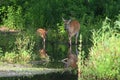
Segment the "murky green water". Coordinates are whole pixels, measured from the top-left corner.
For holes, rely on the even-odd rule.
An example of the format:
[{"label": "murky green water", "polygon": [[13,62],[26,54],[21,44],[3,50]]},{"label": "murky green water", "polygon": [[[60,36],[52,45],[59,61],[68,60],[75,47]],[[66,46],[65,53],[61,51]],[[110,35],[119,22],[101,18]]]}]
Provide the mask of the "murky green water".
[{"label": "murky green water", "polygon": [[36,59],[37,61],[41,60],[45,61],[44,60],[47,60],[48,58],[46,59],[46,57],[44,58],[43,56],[41,59],[41,52],[43,54],[47,54],[48,57],[49,55],[49,62],[50,63],[45,62],[47,63],[42,62],[45,64],[41,64],[38,62],[39,63],[35,66],[39,65],[40,67],[44,66],[42,67],[58,68],[63,68],[64,66],[64,64],[60,61],[68,57],[71,52],[72,54],[77,55],[78,53],[78,45],[74,45],[74,43],[70,48],[68,44],[64,43],[60,44],[62,43],[52,43],[48,42],[44,45],[46,46],[44,48],[43,45],[39,45],[36,47],[36,51],[35,51],[37,56]]},{"label": "murky green water", "polygon": [[5,78],[7,77],[0,78],[0,80],[77,80],[77,76],[74,74],[68,73],[70,72],[67,72],[63,73],[58,73],[46,74],[40,75],[28,76],[22,77],[24,76],[18,77],[9,77]]}]

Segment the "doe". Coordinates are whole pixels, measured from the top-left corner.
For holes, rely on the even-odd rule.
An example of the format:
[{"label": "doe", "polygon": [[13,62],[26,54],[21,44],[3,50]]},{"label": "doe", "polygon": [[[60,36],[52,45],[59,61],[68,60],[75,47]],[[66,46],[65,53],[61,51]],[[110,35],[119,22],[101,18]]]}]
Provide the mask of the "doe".
[{"label": "doe", "polygon": [[66,65],[67,69],[68,67],[77,68],[77,59],[78,61],[77,55],[72,52],[71,46],[70,46],[68,51],[68,55],[67,58],[63,59],[62,62]]},{"label": "doe", "polygon": [[80,28],[80,24],[77,20],[73,20],[69,19],[70,20],[64,20],[66,19],[62,18],[63,20],[65,29],[68,33],[69,40],[69,44],[71,47],[71,39],[73,36],[77,36],[76,37],[75,43],[77,44],[77,40],[79,33]]}]

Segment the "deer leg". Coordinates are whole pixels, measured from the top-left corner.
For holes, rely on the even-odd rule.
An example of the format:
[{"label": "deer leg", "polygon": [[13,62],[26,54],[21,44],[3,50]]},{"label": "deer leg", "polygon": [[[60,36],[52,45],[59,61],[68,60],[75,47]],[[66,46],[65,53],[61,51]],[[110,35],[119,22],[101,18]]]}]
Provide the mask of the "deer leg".
[{"label": "deer leg", "polygon": [[64,63],[67,64],[67,62],[68,58],[66,58],[60,61]]},{"label": "deer leg", "polygon": [[69,46],[71,46],[71,37],[69,37]]},{"label": "deer leg", "polygon": [[43,47],[45,50],[45,38],[43,38]]},{"label": "deer leg", "polygon": [[72,53],[72,46],[69,47],[70,53]]},{"label": "deer leg", "polygon": [[76,34],[76,37],[75,44],[77,44],[77,41],[79,33],[78,31]]},{"label": "deer leg", "polygon": [[45,38],[44,40],[44,50],[45,48]]},{"label": "deer leg", "polygon": [[66,69],[67,68],[70,66],[69,61],[69,59],[67,58],[63,59],[62,61],[65,65]]},{"label": "deer leg", "polygon": [[78,49],[76,44],[76,55],[78,55],[79,54]]}]

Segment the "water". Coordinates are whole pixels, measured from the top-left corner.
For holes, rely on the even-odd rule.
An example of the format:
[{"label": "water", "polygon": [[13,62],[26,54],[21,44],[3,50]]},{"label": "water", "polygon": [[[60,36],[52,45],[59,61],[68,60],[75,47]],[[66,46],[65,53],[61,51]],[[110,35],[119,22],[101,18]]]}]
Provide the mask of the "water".
[{"label": "water", "polygon": [[[45,43],[43,46],[41,41],[39,44],[37,42],[34,52],[35,56],[36,54],[35,60],[30,62],[33,66],[39,68],[39,67],[42,68],[40,67],[47,68],[56,68],[54,69],[62,68],[71,67],[69,56],[69,54],[73,54],[76,55],[77,53],[77,46],[75,45],[73,45],[69,47],[67,43],[61,42],[61,43],[59,42],[57,43],[46,41],[46,45]],[[75,69],[71,71],[60,72],[62,73],[58,72],[60,73],[52,73],[39,75],[27,76],[21,76],[17,77],[19,76],[9,77],[1,77],[0,80],[77,80],[77,72],[76,72],[77,70]],[[14,44],[15,40],[14,36],[10,37],[12,38],[7,38],[7,39],[5,38],[9,35],[4,35],[0,40],[1,43],[5,43],[0,45],[4,46],[8,44],[8,41],[14,41],[12,42],[10,43],[14,43],[12,45]],[[9,50],[9,48],[5,47],[3,51]],[[61,60],[68,58],[67,61],[69,62],[63,61]]]},{"label": "water", "polygon": [[[48,67],[51,68],[49,67],[54,68],[62,68],[66,65],[64,65],[62,60],[69,57],[69,55],[70,57],[72,53],[72,56],[76,56],[77,59],[78,51],[78,45],[73,45],[69,47],[67,44],[55,43],[45,43],[47,44],[43,46],[39,46],[39,44],[36,48],[36,56],[37,54],[36,60],[38,60],[39,61],[37,62],[34,63],[38,63],[37,66],[38,64],[41,68],[41,66],[45,67]],[[45,66],[41,63],[45,63],[43,64],[47,63],[46,64]],[[39,62],[40,61],[39,60],[43,61],[44,62]]]},{"label": "water", "polygon": [[[69,54],[71,53],[76,55],[77,54],[76,52],[77,46],[74,45],[70,47],[67,47],[69,46],[65,44],[53,43],[55,44],[51,43],[46,43],[46,45],[44,48],[43,45],[39,46],[38,45],[35,49],[37,50],[35,50],[36,58],[35,60],[30,62],[33,66],[39,68],[39,67],[42,68],[40,67],[47,68],[56,68],[54,69],[70,67],[72,66],[69,64],[71,62],[67,63],[68,62],[64,63],[62,61],[63,59],[68,58]],[[60,73],[52,73],[39,75],[27,76],[23,76],[17,77],[19,76],[14,77],[16,76],[12,77],[1,77],[0,80],[77,80],[77,72],[76,72],[77,70],[75,69],[71,71],[60,72],[62,73],[58,72]],[[42,58],[41,56],[42,54]]]},{"label": "water", "polygon": [[68,72],[64,72],[66,73],[54,73],[48,74],[38,75],[32,76],[28,76],[22,77],[24,76],[18,77],[10,77],[4,78],[6,77],[0,78],[0,80],[77,80],[77,76],[75,74],[71,74]]}]

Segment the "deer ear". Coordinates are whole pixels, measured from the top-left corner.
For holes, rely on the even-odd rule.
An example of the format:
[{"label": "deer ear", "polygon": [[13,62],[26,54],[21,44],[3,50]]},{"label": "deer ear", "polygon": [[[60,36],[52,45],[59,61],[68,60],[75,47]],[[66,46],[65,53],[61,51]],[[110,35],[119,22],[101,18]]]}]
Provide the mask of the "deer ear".
[{"label": "deer ear", "polygon": [[62,20],[65,21],[65,20],[62,16]]},{"label": "deer ear", "polygon": [[71,21],[71,20],[70,18],[67,23],[68,25]]}]

